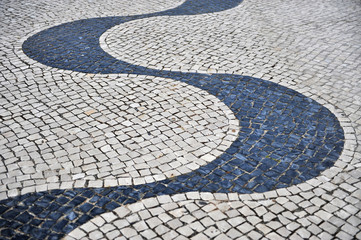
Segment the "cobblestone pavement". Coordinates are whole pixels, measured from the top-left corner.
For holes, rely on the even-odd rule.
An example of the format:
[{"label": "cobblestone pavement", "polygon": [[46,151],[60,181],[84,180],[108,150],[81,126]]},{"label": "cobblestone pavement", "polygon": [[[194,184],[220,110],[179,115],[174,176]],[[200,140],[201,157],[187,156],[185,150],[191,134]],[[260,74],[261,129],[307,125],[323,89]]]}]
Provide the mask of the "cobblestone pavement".
[{"label": "cobblestone pavement", "polygon": [[294,239],[361,239],[361,148],[359,144],[361,129],[361,4],[358,0],[293,1],[285,0],[259,1],[252,0],[168,1],[159,0],[113,1],[24,1],[6,0],[1,2],[0,69],[0,131],[0,239]]}]

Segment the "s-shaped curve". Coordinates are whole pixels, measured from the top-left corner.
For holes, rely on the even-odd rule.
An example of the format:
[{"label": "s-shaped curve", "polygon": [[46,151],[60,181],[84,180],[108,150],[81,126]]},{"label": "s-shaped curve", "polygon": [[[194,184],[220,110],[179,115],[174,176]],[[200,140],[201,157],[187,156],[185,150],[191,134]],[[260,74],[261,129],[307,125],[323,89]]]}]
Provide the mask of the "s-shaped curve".
[{"label": "s-shaped curve", "polygon": [[[40,207],[48,202],[52,202],[69,209],[61,212],[70,220],[46,227],[42,227],[40,236],[52,235],[51,231],[61,234],[66,233],[95,216],[124,204],[157,195],[178,193],[191,191],[252,193],[285,187],[300,183],[317,176],[320,172],[333,165],[342,151],[344,138],[342,129],[336,117],[325,107],[295,91],[271,82],[250,77],[228,74],[205,74],[176,72],[156,70],[130,64],[112,57],[99,46],[99,37],[107,30],[116,25],[135,20],[153,17],[202,14],[226,10],[237,6],[241,1],[235,0],[225,1],[217,0],[188,1],[176,8],[156,13],[132,16],[85,19],[56,26],[38,33],[26,40],[23,45],[23,50],[26,55],[47,66],[74,71],[99,74],[122,73],[153,76],[174,79],[202,89],[215,96],[226,104],[234,113],[240,124],[240,132],[237,139],[222,155],[212,162],[190,173],[158,182],[129,187],[122,186],[110,188],[59,190],[40,193],[28,194],[0,202],[4,206],[20,205],[19,212],[31,211],[44,225],[47,219],[58,219],[62,216],[49,215],[29,205],[22,206],[18,203],[30,201],[37,202]],[[10,222],[11,214],[3,214],[2,218]],[[25,226],[20,231],[30,235]],[[75,206],[82,206],[75,211]]]}]

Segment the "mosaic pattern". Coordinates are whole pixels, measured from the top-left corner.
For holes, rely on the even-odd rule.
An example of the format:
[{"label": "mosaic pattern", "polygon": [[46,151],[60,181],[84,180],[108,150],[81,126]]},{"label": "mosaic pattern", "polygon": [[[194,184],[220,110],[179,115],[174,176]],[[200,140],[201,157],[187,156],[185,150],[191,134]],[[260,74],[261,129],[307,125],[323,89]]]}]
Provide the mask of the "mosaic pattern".
[{"label": "mosaic pattern", "polygon": [[[98,215],[107,211],[111,211],[124,204],[128,204],[151,197],[193,191],[219,193],[243,193],[262,192],[282,188],[303,182],[316,176],[322,171],[332,166],[342,151],[344,134],[335,116],[323,106],[297,92],[273,83],[256,78],[225,74],[203,74],[162,71],[132,65],[113,58],[102,50],[96,41],[104,31],[111,27],[127,21],[156,16],[195,14],[201,13],[187,1],[181,7],[161,13],[130,17],[89,19],[58,26],[37,34],[26,41],[23,48],[25,53],[42,63],[53,67],[89,73],[130,73],[172,79],[200,88],[214,95],[231,109],[239,122],[240,130],[238,137],[224,153],[212,162],[190,173],[153,183],[130,186],[123,186],[108,188],[79,188],[68,190],[56,190],[45,192],[24,194],[1,202],[1,233],[3,237],[20,239],[29,236],[36,238],[58,238]],[[227,9],[221,8],[216,2],[200,12],[211,12]],[[55,45],[46,44],[45,40],[60,36]],[[80,44],[74,49],[69,49],[74,43]],[[239,4],[231,1],[229,8]],[[50,47],[43,53],[43,47]],[[90,182],[86,186],[91,187]]]},{"label": "mosaic pattern", "polygon": [[[255,191],[260,192],[296,184],[316,176],[322,171],[331,166],[341,153],[343,144],[343,131],[334,115],[322,106],[296,92],[281,86],[259,79],[227,74],[202,74],[155,70],[130,64],[114,58],[102,50],[98,40],[105,31],[113,26],[130,21],[149,17],[198,14],[224,10],[238,5],[238,1],[231,1],[226,4],[216,1],[209,3],[200,1],[195,4],[191,1],[187,1],[177,8],[158,13],[125,17],[114,17],[82,20],[61,25],[41,32],[28,39],[23,45],[24,52],[30,57],[49,66],[89,73],[123,73],[161,77],[174,79],[202,89],[215,96],[227,105],[235,114],[240,123],[241,131],[237,139],[223,156],[217,159],[221,164],[233,159],[234,165],[240,168],[239,172],[229,179],[241,178],[243,188],[230,190],[244,193]],[[214,162],[207,167],[206,173],[212,172]],[[218,191],[220,187],[202,189],[206,191]],[[227,172],[235,171],[233,166]],[[248,177],[239,178],[244,175]]]},{"label": "mosaic pattern", "polygon": [[[212,198],[212,196],[208,196],[209,200],[204,200],[196,193],[187,194],[178,194],[171,197],[167,196],[163,196],[156,198],[152,198],[126,206],[118,208],[112,212],[103,214],[93,219],[70,233],[66,239],[115,239],[121,235],[126,239],[138,236],[148,239],[154,239],[158,237],[161,239],[174,239],[181,237],[197,239],[213,239],[217,238],[232,239],[241,237],[248,233],[255,238],[261,237],[261,234],[253,230],[259,229],[264,232],[273,231],[270,229],[262,229],[261,224],[255,228],[254,226],[263,221],[261,218],[256,217],[253,208],[258,212],[264,211],[261,205],[270,206],[271,210],[278,211],[284,207],[273,205],[269,202],[262,202],[258,205],[245,203],[238,201],[231,201],[223,202]],[[251,213],[252,217],[251,225],[245,220]],[[288,208],[296,207],[287,205]],[[287,235],[287,229],[283,232]]]},{"label": "mosaic pattern", "polygon": [[[47,101],[39,106],[40,112],[34,117],[10,126],[4,129],[6,135],[22,133],[13,144],[3,147],[3,152],[13,152],[15,162],[19,162],[18,167],[12,167],[7,176],[16,176],[18,184],[23,185],[22,192],[34,192],[56,184],[63,189],[74,187],[77,181],[87,181],[89,187],[96,187],[141,184],[162,180],[190,172],[213,160],[229,147],[239,132],[238,122],[231,111],[215,97],[186,84],[165,79],[150,77],[141,80],[130,77],[110,79],[104,85],[104,77],[93,77],[87,81],[71,84],[65,84],[54,87],[42,86],[43,91],[49,92],[52,99],[60,99],[61,103],[57,101]],[[44,121],[48,123],[57,123],[38,127],[27,133],[26,129],[32,124],[38,125]],[[11,181],[5,185],[12,190]],[[32,183],[28,179],[37,180]],[[94,96],[90,101],[89,95]],[[70,99],[71,106],[67,103]]]},{"label": "mosaic pattern", "polygon": [[239,0],[225,1],[216,0],[208,1],[187,1],[178,7],[168,10],[156,13],[122,17],[110,17],[87,19],[66,23],[46,30],[38,33],[26,40],[23,45],[23,50],[26,55],[35,60],[48,66],[75,71],[90,73],[100,73],[104,74],[111,73],[122,73],[155,76],[176,79],[177,75],[173,75],[166,71],[158,71],[130,64],[121,60],[116,59],[103,51],[99,44],[99,39],[104,32],[114,26],[135,20],[161,16],[174,16],[200,14],[222,11],[232,8],[243,2]]},{"label": "mosaic pattern", "polygon": [[[284,239],[297,237],[291,233],[302,224],[308,228],[301,227],[295,233],[303,238],[311,238],[311,232],[320,232],[322,227],[332,232],[336,229],[320,223],[320,227],[310,226],[312,222],[321,223],[321,219],[332,218],[321,212],[316,213],[317,218],[312,218],[304,211],[298,214],[292,214],[291,212],[301,207],[297,206],[305,203],[297,204],[283,196],[277,199],[243,200],[231,200],[225,195],[218,194],[215,198],[212,194],[191,192],[186,194],[179,194],[171,196],[161,196],[144,200],[139,202],[120,207],[111,212],[100,215],[71,232],[65,239],[69,240],[80,239],[129,239],[133,238],[146,239],[236,239],[246,236],[255,239],[261,239],[264,235],[268,239]],[[330,206],[335,207],[336,201],[331,201]],[[276,214],[282,213],[282,217],[277,219]],[[309,204],[308,208],[315,207],[315,204]],[[353,232],[357,232],[356,228],[349,228]],[[329,237],[325,234],[324,239]]]}]

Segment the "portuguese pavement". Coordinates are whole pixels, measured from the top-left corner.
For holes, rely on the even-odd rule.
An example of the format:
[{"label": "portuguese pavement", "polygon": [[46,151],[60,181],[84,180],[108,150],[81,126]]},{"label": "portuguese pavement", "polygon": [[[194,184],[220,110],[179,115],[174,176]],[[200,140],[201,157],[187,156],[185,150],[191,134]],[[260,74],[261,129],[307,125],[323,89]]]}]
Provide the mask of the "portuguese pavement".
[{"label": "portuguese pavement", "polygon": [[357,0],[333,0],[313,1],[271,0],[267,1],[245,0],[103,0],[54,1],[44,0],[2,0],[0,4],[0,182],[0,239],[294,239],[361,239],[361,2]]}]

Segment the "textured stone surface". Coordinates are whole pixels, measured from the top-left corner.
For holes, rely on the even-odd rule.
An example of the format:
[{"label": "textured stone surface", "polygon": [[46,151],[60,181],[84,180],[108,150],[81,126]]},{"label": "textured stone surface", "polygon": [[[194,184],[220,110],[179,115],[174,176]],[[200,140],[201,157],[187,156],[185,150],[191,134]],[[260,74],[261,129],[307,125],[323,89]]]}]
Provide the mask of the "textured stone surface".
[{"label": "textured stone surface", "polygon": [[[276,197],[274,198],[269,198],[258,201],[253,200],[249,201],[231,200],[221,201],[215,199],[202,199],[202,198],[179,201],[175,201],[172,211],[166,211],[168,203],[158,204],[147,208],[151,214],[144,218],[141,214],[142,210],[135,208],[131,205],[120,207],[114,211],[115,215],[119,212],[127,212],[127,215],[121,214],[112,218],[106,216],[107,213],[90,221],[90,223],[103,222],[102,226],[109,226],[108,229],[117,229],[124,234],[142,236],[146,236],[149,231],[153,232],[152,238],[168,239],[167,236],[184,236],[190,239],[215,239],[219,238],[234,239],[246,235],[252,239],[259,239],[265,237],[271,239],[278,239],[282,238],[287,239],[309,239],[312,237],[321,239],[325,238],[327,232],[331,236],[338,232],[338,238],[355,236],[361,230],[346,224],[340,229],[331,224],[332,221],[317,219],[311,214],[300,215],[296,213],[307,209],[299,207],[294,216],[284,209],[272,218],[265,218],[260,214],[249,210],[255,206],[267,209],[279,206],[276,202],[284,198],[283,197]],[[100,232],[96,229],[88,229],[87,223],[70,233],[66,239],[77,239],[75,232],[88,235],[84,239],[91,239],[91,235]],[[169,218],[165,218],[155,213],[152,214],[153,210],[161,208]],[[98,237],[104,237],[108,239],[114,239],[121,235],[114,235],[114,238],[105,235],[106,231]],[[146,201],[152,201],[157,202],[157,197],[141,201],[144,205]],[[287,199],[283,201],[288,204],[294,204],[293,200]],[[123,225],[116,225],[116,222],[126,219]],[[187,199],[187,195],[185,193],[182,198]],[[318,206],[311,204],[312,207],[320,208]],[[143,228],[136,227],[144,224]],[[129,219],[136,219],[135,222]],[[174,224],[175,220],[178,224]],[[174,198],[179,197],[175,195]]]},{"label": "textured stone surface", "polygon": [[[188,175],[183,175],[172,183],[171,188],[173,192],[182,192],[185,188],[178,183],[184,181],[187,189],[210,191],[250,193],[286,187],[302,182],[316,176],[334,163],[343,149],[344,132],[333,114],[323,106],[301,94],[276,84],[259,79],[239,75],[221,74],[208,74],[155,70],[131,64],[111,57],[101,49],[98,40],[103,32],[114,25],[127,23],[135,20],[157,16],[179,16],[221,11],[233,7],[240,2],[235,0],[225,4],[216,0],[212,2],[186,2],[178,7],[170,10],[152,14],[146,14],[129,17],[115,17],[87,19],[63,24],[40,32],[28,38],[21,47],[26,55],[44,64],[59,68],[89,73],[127,73],[169,78],[192,85],[213,94],[230,108],[239,122],[240,131],[237,139],[229,138],[234,141],[227,150],[213,162]],[[74,169],[76,174],[82,170],[90,177],[89,183],[83,186],[102,187],[102,182],[94,179],[94,174],[98,177],[125,177],[119,180],[120,185],[131,182],[136,185],[147,183],[195,170],[206,161],[209,162],[215,159],[214,155],[208,153],[214,142],[204,146],[192,139],[191,134],[197,135],[196,130],[184,134],[180,132],[172,138],[172,129],[163,125],[170,123],[175,116],[180,118],[180,123],[193,124],[191,120],[181,112],[187,110],[166,99],[166,104],[156,96],[151,99],[160,102],[160,111],[164,111],[164,105],[173,106],[172,111],[154,115],[150,123],[156,122],[149,129],[147,120],[149,116],[141,111],[144,106],[139,110],[137,100],[138,92],[133,93],[129,86],[125,86],[121,92],[130,94],[118,101],[113,104],[123,110],[119,116],[111,112],[115,119],[115,125],[120,125],[125,130],[114,133],[120,135],[120,144],[113,146],[100,137],[114,130],[112,124],[110,128],[103,122],[109,119],[108,115],[100,116],[101,122],[96,127],[100,130],[95,134],[101,139],[95,139],[94,146],[100,149],[89,149],[90,159],[84,169]],[[119,157],[122,162],[113,173],[105,163],[99,164],[99,170],[91,160],[105,161],[109,157]],[[183,165],[178,162],[172,166],[174,155],[194,161],[199,157],[198,164],[192,163]],[[167,155],[164,149],[160,156],[153,150],[160,145],[176,146]],[[52,188],[56,188],[57,177],[52,173],[46,182],[54,182]],[[93,136],[92,129],[87,129],[79,134],[84,139],[89,135]],[[155,132],[162,134],[164,130],[165,136],[153,139],[148,136]],[[214,134],[223,125],[213,121]],[[149,142],[156,145],[150,149],[144,150],[139,142],[145,147]],[[191,151],[191,154],[174,152],[182,148]],[[65,151],[61,150],[55,157],[67,157]],[[77,121],[77,118],[62,111],[62,115]],[[133,102],[130,110],[123,106],[124,102]],[[93,109],[85,111],[86,115],[96,115]],[[189,114],[203,114],[192,109]],[[46,169],[46,164],[41,164],[41,170]],[[75,177],[85,177],[83,172]],[[188,144],[196,148],[187,149]],[[140,149],[145,156],[139,156]],[[157,168],[149,172],[150,167]],[[50,152],[46,157],[53,157]],[[136,115],[135,119],[129,113]],[[201,133],[211,131],[207,129]]]},{"label": "textured stone surface", "polygon": [[[361,7],[358,1],[244,1],[208,1],[202,8],[189,6],[203,2],[188,2],[175,10],[168,10],[183,4],[178,1],[103,1],[99,3],[88,1],[3,1],[1,10],[0,63],[0,158],[0,199],[0,236],[6,239],[16,238],[57,239],[70,232],[67,238],[129,238],[136,236],[147,238],[222,239],[241,237],[279,239],[360,239],[361,200],[359,135],[361,131],[360,76]],[[180,158],[154,172],[149,167],[121,172],[124,163],[135,164],[139,156],[148,156],[144,149],[170,156],[178,151],[168,139],[178,136],[170,120],[176,113],[167,114],[165,103],[179,96],[183,98],[179,103],[191,102],[186,107],[176,106],[184,112],[177,120],[180,125],[187,120],[200,135],[186,129],[181,132],[201,142],[202,146],[186,141],[187,137],[175,141],[197,157],[184,162]],[[150,97],[156,106],[146,116],[158,124],[153,135],[144,132],[136,121],[146,109],[141,109],[140,95]],[[274,114],[278,108],[283,109],[279,118],[270,124],[267,114],[261,114],[270,105]],[[120,151],[127,140],[132,139],[126,146],[134,152],[130,156]],[[85,52],[66,51],[75,42]],[[47,44],[57,38],[63,49]],[[138,15],[127,18],[112,17],[105,20],[100,17]],[[151,95],[155,88],[166,96]],[[237,136],[237,122],[232,120],[233,115],[238,119],[240,132]],[[193,87],[200,88],[218,97],[212,97]],[[292,143],[298,137],[307,145]],[[172,167],[182,175],[173,178]],[[329,156],[323,151],[336,146]],[[149,135],[154,142],[146,143]],[[259,149],[270,151],[263,155]],[[240,98],[250,100],[237,103]],[[276,169],[277,175],[269,175]],[[292,132],[288,129],[306,131]]]},{"label": "textured stone surface", "polygon": [[[38,111],[33,118],[12,124],[4,128],[4,135],[9,135],[17,131],[26,132],[26,124],[36,120],[41,126],[31,126],[34,133],[17,139],[3,147],[4,152],[14,153],[13,163],[6,174],[17,176],[17,183],[28,188],[38,184],[33,179],[43,179],[45,184],[63,182],[61,188],[72,188],[76,179],[88,180],[88,187],[98,187],[137,184],[156,181],[190,172],[213,160],[235,140],[239,130],[238,123],[231,111],[222,103],[213,96],[187,85],[167,79],[124,77],[106,78],[99,76],[83,78],[80,82],[71,82],[54,87],[48,87],[55,82],[50,81],[41,86],[43,92],[51,93],[59,103],[50,101],[38,103]],[[11,190],[12,182],[5,185]],[[5,119],[4,124],[10,122]]]}]

